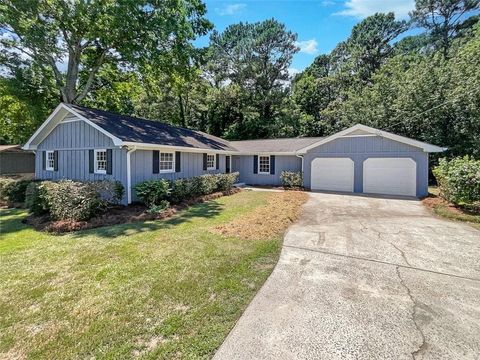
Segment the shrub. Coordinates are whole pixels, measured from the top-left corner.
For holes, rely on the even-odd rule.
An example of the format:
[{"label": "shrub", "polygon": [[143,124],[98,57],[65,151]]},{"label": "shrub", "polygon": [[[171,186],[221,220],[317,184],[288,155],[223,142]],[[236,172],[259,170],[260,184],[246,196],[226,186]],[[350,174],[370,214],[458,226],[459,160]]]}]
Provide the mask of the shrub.
[{"label": "shrub", "polygon": [[47,187],[43,186],[44,182],[32,182],[26,187],[25,198],[25,207],[31,211],[35,215],[41,215],[47,213],[49,210],[48,203],[47,203],[45,191]]},{"label": "shrub", "polygon": [[462,158],[455,158],[449,161],[444,158],[439,160],[439,165],[432,170],[438,182],[441,197],[448,201],[458,205],[468,205],[480,202],[480,160],[474,160],[466,156]]},{"label": "shrub", "polygon": [[162,179],[160,180],[151,180],[142,182],[138,184],[134,187],[137,197],[144,203],[149,207],[160,204],[162,200],[167,200],[169,196],[171,191],[169,181]]},{"label": "shrub", "polygon": [[171,189],[169,198],[172,203],[179,203],[191,197],[192,197],[192,181],[189,179],[178,179],[170,183]]},{"label": "shrub", "polygon": [[303,173],[301,172],[286,171],[282,171],[280,178],[283,186],[288,187],[302,187],[303,185]]},{"label": "shrub", "polygon": [[9,197],[10,189],[15,181],[14,179],[8,178],[0,178],[0,200],[4,202],[10,202]]},{"label": "shrub", "polygon": [[147,213],[154,214],[159,214],[165,211],[170,205],[169,201],[163,200],[157,205],[152,205],[147,211]]},{"label": "shrub", "polygon": [[191,178],[191,197],[201,196],[213,193],[217,187],[217,179],[216,175],[209,174],[207,175],[203,175]]},{"label": "shrub", "polygon": [[231,189],[237,180],[240,173],[236,172],[235,173],[225,174],[220,174],[216,175],[217,179],[217,191],[227,191]]},{"label": "shrub", "polygon": [[110,204],[118,204],[124,196],[124,186],[118,181],[113,181],[104,180],[100,181],[91,182],[91,183],[95,190],[99,195],[102,202],[104,206],[108,206]]},{"label": "shrub", "polygon": [[61,180],[57,182],[44,182],[41,186],[41,197],[45,198],[51,217],[57,220],[64,220],[68,219],[75,220],[88,220],[103,209],[103,203],[97,190],[94,183],[82,182],[77,182],[70,180]]},{"label": "shrub", "polygon": [[0,178],[0,199],[9,203],[25,203],[25,193],[28,185],[35,180],[17,180],[6,178]]}]

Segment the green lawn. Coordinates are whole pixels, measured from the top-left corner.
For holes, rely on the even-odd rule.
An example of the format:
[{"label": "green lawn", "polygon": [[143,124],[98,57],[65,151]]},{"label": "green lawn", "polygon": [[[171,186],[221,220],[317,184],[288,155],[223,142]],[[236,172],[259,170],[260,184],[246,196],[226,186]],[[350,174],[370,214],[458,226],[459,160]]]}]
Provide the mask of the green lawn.
[{"label": "green lawn", "polygon": [[211,228],[228,222],[266,204],[269,193],[244,192],[195,206],[168,221],[146,222],[113,226],[59,236],[38,232],[21,223],[26,214],[23,210],[1,210],[0,261],[0,358],[43,358],[47,359],[90,358],[118,359],[123,358],[210,358],[276,264],[281,246],[281,235],[268,239],[248,240],[211,233]]}]

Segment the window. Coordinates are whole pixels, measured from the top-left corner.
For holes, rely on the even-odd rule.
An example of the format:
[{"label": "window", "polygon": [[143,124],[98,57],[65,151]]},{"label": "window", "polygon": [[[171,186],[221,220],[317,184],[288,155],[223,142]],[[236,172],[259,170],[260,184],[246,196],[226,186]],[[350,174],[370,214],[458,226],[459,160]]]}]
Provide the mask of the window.
[{"label": "window", "polygon": [[107,166],[107,153],[105,149],[100,149],[102,150],[96,150],[94,151],[95,155],[95,165],[94,172],[100,174],[106,174]]},{"label": "window", "polygon": [[55,163],[55,158],[54,151],[46,151],[46,158],[45,169],[49,171],[54,171]]},{"label": "window", "polygon": [[259,174],[270,174],[270,156],[259,156],[258,159],[258,164]]},{"label": "window", "polygon": [[212,170],[216,169],[215,156],[214,154],[207,154],[207,170]]},{"label": "window", "polygon": [[174,153],[172,152],[160,152],[160,164],[159,169],[161,173],[172,172],[174,171]]}]

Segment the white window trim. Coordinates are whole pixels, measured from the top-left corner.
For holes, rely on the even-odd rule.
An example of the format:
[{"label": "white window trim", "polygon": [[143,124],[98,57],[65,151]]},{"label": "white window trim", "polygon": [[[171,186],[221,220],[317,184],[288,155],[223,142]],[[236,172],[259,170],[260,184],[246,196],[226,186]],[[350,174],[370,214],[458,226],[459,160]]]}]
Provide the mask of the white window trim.
[{"label": "white window trim", "polygon": [[[270,155],[258,155],[257,163],[258,173],[258,174],[263,175],[270,175],[270,170],[271,162]],[[260,171],[260,158],[262,157],[268,157],[268,172],[264,172]]]},{"label": "white window trim", "polygon": [[[216,154],[212,153],[207,153],[207,171],[217,170],[216,169]],[[213,156],[214,158],[213,163],[213,167],[209,167],[208,164],[208,158],[209,156]]]},{"label": "white window trim", "polygon": [[45,170],[48,171],[54,171],[55,165],[54,163],[54,165],[50,167],[49,164],[49,154],[53,154],[52,155],[55,163],[54,151],[52,150],[47,150],[45,153],[46,158],[45,161]]},{"label": "white window trim", "polygon": [[[174,173],[176,164],[175,163],[175,152],[169,151],[160,151],[159,154],[159,173],[164,173],[162,174],[169,173]],[[165,153],[172,154],[172,169],[166,169],[162,170],[161,167],[161,155],[162,153],[167,154]]]},{"label": "white window trim", "polygon": [[[107,173],[106,169],[104,170],[98,170],[97,154],[100,152],[107,152],[106,149],[94,149],[94,173],[97,174],[105,174]],[[107,157],[106,159],[106,163],[108,161]],[[108,167],[108,163],[106,166]]]}]

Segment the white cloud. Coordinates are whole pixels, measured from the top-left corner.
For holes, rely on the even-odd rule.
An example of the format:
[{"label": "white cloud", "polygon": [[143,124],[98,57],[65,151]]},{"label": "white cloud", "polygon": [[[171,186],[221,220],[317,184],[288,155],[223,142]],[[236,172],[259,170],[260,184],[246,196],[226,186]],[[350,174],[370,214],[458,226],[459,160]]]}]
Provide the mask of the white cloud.
[{"label": "white cloud", "polygon": [[237,14],[245,9],[247,5],[243,3],[235,3],[237,4],[232,4],[226,5],[221,8],[215,8],[215,10],[220,16],[231,15]]},{"label": "white cloud", "polygon": [[394,12],[397,18],[407,18],[409,11],[413,10],[415,6],[415,1],[413,0],[347,0],[344,5],[345,9],[333,15],[351,16],[359,18],[364,18],[379,12],[383,13]]},{"label": "white cloud", "polygon": [[289,75],[291,76],[289,77],[293,77],[297,74],[301,73],[302,71],[298,69],[292,67],[287,70]]},{"label": "white cloud", "polygon": [[309,40],[301,41],[297,41],[296,44],[300,49],[300,53],[301,52],[309,54],[314,54],[318,52],[318,47],[317,49],[318,43],[316,40],[317,39],[311,39]]},{"label": "white cloud", "polygon": [[331,0],[323,0],[321,3],[322,6],[326,7],[330,6],[335,5],[335,2]]}]

